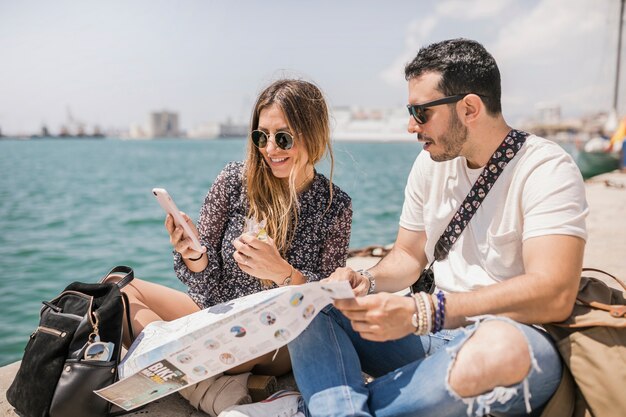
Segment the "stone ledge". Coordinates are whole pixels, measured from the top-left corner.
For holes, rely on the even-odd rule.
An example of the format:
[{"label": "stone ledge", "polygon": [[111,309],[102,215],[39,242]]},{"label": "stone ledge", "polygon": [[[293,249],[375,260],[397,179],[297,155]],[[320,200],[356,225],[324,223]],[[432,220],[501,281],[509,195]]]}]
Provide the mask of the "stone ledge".
[{"label": "stone ledge", "polygon": [[[176,416],[195,417],[207,417],[207,414],[195,409],[184,399],[177,393],[175,393],[150,403],[142,409],[125,415],[125,416],[168,417]],[[16,362],[0,368],[0,416],[7,417],[19,417],[6,399],[6,392],[14,378],[16,373],[19,368],[20,362]],[[293,390],[296,386],[295,381],[292,375],[290,374],[278,379],[279,389]]]}]

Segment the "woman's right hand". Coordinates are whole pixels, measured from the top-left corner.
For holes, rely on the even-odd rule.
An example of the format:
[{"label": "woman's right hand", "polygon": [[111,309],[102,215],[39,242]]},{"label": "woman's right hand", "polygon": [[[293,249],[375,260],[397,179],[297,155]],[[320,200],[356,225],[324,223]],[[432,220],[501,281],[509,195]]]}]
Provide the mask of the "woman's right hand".
[{"label": "woman's right hand", "polygon": [[[202,248],[202,252],[195,250],[191,247],[192,243],[190,237],[186,235],[182,227],[175,224],[172,216],[168,214],[165,220],[165,227],[170,237],[170,242],[176,252],[180,253],[184,259],[188,260],[200,258],[202,254],[206,252],[206,248]],[[199,232],[191,219],[185,213],[181,211],[181,214],[194,233],[199,239]]]}]

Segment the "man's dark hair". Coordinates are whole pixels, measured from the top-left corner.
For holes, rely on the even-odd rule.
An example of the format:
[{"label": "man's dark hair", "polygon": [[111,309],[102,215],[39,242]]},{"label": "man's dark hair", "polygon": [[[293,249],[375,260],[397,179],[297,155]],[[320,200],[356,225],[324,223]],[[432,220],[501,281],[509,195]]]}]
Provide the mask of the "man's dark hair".
[{"label": "man's dark hair", "polygon": [[499,69],[492,55],[478,42],[471,40],[459,38],[434,43],[420,49],[414,60],[405,66],[405,77],[407,81],[420,76],[425,73],[431,72],[440,73],[442,77],[438,89],[446,96],[467,93],[480,94],[488,113],[493,115],[501,113],[501,82]]}]

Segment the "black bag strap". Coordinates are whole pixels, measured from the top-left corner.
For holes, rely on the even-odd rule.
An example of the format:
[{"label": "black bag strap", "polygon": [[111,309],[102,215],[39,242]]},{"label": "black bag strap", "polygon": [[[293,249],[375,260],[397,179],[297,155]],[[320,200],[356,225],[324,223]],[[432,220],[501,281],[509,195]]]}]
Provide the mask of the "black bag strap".
[{"label": "black bag strap", "polygon": [[[116,282],[116,284],[120,290],[130,283],[134,278],[134,270],[130,267],[121,265],[113,268],[102,278],[101,282],[105,282],[107,278],[113,274],[124,274],[122,278]],[[126,293],[120,291],[121,296],[124,309],[124,314],[126,319],[129,336],[131,341],[135,340],[130,313],[130,304],[129,299]],[[108,417],[114,417],[126,415],[132,412],[135,412],[146,407],[145,405],[130,411],[124,410],[116,406],[113,406],[108,413]]]},{"label": "black bag strap", "polygon": [[[115,283],[120,290],[130,283],[134,278],[134,272],[132,268],[128,266],[120,265],[111,269],[100,281],[100,283],[104,283],[111,275],[116,274],[124,274],[122,278]],[[120,291],[122,298],[122,302],[124,306],[124,310],[128,328],[129,332],[130,340],[134,340],[134,333],[132,327],[132,323],[130,315],[130,303],[128,297],[125,293]]]},{"label": "black bag strap", "polygon": [[131,342],[135,340],[130,313],[130,303],[127,294],[123,292],[121,292],[122,300],[124,307],[125,316],[126,318],[129,335]]},{"label": "black bag strap", "polygon": [[436,261],[444,260],[447,256],[452,246],[457,240],[475,213],[479,208],[487,195],[507,165],[515,156],[524,143],[529,134],[525,132],[514,129],[512,129],[507,135],[491,157],[489,161],[475,182],[473,186],[437,242],[435,246],[434,257]]},{"label": "black bag strap", "polygon": [[134,279],[134,272],[132,268],[128,266],[120,265],[111,269],[100,281],[101,284],[106,281],[111,275],[116,274],[123,274],[123,277],[119,280],[116,283],[119,289],[123,288]]},{"label": "black bag strap", "polygon": [[487,195],[507,165],[515,156],[524,144],[529,133],[512,128],[493,154],[483,170],[473,185],[470,191],[452,218],[435,245],[434,252],[434,259],[422,273],[418,279],[410,288],[413,293],[424,291],[431,293],[434,289],[434,274],[432,269],[434,262],[443,260],[447,257],[450,250],[484,200]]}]

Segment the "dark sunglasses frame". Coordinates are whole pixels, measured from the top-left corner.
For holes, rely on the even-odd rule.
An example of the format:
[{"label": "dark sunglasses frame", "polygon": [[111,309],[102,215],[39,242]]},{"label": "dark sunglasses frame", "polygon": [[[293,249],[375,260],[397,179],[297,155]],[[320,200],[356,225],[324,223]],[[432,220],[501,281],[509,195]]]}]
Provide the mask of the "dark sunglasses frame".
[{"label": "dark sunglasses frame", "polygon": [[266,147],[269,141],[269,137],[274,135],[274,142],[277,147],[283,150],[288,150],[292,148],[294,144],[294,138],[292,134],[288,132],[280,131],[276,132],[272,135],[268,133],[261,130],[253,130],[250,135],[252,141],[255,146],[261,149]]},{"label": "dark sunglasses frame", "polygon": [[[425,124],[428,120],[425,111],[428,108],[445,104],[455,103],[461,100],[469,94],[474,94],[476,93],[464,93],[445,97],[429,102],[421,104],[408,104],[407,107],[409,113],[415,120],[419,124]],[[475,94],[482,97],[484,97],[480,94]]]}]

